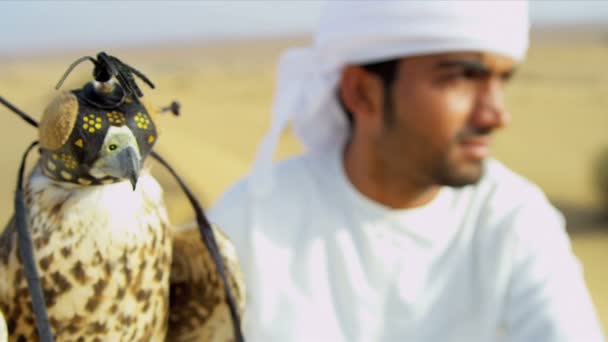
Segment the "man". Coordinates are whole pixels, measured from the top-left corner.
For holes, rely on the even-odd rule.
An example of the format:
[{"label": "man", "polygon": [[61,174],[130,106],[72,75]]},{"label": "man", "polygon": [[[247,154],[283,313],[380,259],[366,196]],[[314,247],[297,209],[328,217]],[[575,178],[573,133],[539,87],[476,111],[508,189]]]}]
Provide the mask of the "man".
[{"label": "man", "polygon": [[[211,211],[212,219],[226,229],[233,240],[242,263],[250,298],[246,319],[246,335],[253,341],[496,341],[595,341],[603,339],[577,260],[572,253],[561,215],[550,205],[540,189],[488,157],[491,133],[507,124],[510,119],[504,103],[504,87],[526,52],[528,37],[527,5],[522,2],[402,2],[330,2],[324,13],[312,48],[287,51],[280,62],[273,125],[261,146],[252,173],[227,192]],[[309,152],[272,166],[273,150],[284,127],[291,123]]]}]

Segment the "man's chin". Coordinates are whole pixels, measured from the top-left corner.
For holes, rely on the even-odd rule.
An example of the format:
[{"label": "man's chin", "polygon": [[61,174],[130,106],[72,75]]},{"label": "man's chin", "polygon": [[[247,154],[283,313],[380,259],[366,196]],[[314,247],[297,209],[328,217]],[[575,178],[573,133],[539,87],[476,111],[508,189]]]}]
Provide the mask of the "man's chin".
[{"label": "man's chin", "polygon": [[476,161],[467,161],[466,163],[458,165],[446,165],[441,171],[438,177],[438,182],[440,185],[454,187],[462,187],[475,184],[482,179],[484,167],[483,168],[484,160],[478,160]]}]

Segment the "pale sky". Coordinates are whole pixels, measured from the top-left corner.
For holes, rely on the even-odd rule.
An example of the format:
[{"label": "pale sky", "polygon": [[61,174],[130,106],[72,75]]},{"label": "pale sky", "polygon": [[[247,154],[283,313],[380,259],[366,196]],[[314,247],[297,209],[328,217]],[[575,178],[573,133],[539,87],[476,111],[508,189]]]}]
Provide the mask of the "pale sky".
[{"label": "pale sky", "polygon": [[[142,44],[165,41],[220,39],[224,37],[275,36],[312,32],[318,20],[323,1],[295,0],[267,1],[0,1],[0,55],[68,48],[89,48],[101,45],[122,46],[133,43]],[[555,1],[537,0],[531,2],[531,17],[534,25],[546,25],[564,23],[608,23],[608,1]]]}]

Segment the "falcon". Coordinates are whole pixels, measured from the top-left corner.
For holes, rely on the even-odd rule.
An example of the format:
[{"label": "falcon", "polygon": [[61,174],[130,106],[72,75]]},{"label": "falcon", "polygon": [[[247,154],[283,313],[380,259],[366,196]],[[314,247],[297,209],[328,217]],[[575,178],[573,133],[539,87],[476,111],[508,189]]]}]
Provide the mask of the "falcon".
[{"label": "falcon", "polygon": [[158,111],[142,101],[142,94],[132,77],[133,73],[153,87],[152,83],[141,73],[117,59],[102,52],[95,59],[88,57],[95,65],[94,79],[81,89],[61,93],[47,107],[38,126],[40,156],[24,187],[25,216],[45,308],[36,308],[20,250],[17,215],[12,218],[0,237],[0,309],[6,319],[10,341],[34,341],[39,339],[39,330],[45,321],[34,314],[36,310],[46,311],[52,335],[56,341],[223,341],[242,340],[239,321],[245,306],[245,290],[236,254],[231,242],[219,229],[208,224],[197,201],[182,181],[178,181],[194,205],[199,223],[209,230],[202,240],[197,228],[176,229],[169,221],[161,187],[144,164],[147,156],[153,156],[175,174],[165,161],[151,150],[158,137],[155,117]]}]

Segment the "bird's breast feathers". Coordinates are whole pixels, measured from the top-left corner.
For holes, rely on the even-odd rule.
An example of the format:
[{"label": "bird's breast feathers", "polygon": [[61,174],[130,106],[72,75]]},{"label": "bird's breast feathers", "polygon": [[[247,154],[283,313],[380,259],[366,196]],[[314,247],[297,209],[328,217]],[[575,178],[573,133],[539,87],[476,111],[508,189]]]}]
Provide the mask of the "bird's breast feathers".
[{"label": "bird's breast feathers", "polygon": [[[53,330],[59,340],[70,339],[78,336],[100,334],[104,340],[154,340],[165,333],[168,307],[168,293],[172,246],[168,221],[160,186],[151,175],[142,174],[134,191],[129,181],[99,186],[80,187],[52,181],[36,169],[32,174],[26,193],[26,201],[28,208],[29,224]],[[3,305],[8,317],[9,329],[29,340],[34,332],[28,305],[27,286],[15,253],[12,254],[6,273],[14,287],[11,303]]]},{"label": "bird's breast feathers", "polygon": [[[127,181],[99,186],[88,186],[84,187],[52,181],[36,169],[31,178],[26,194],[30,212],[30,217],[34,218],[38,216],[44,217],[49,222],[60,222],[62,231],[72,230],[75,234],[87,236],[101,244],[121,245],[126,244],[139,244],[141,239],[149,238],[150,233],[143,227],[150,223],[156,223],[160,220],[167,222],[167,216],[162,197],[162,190],[160,186],[152,176],[146,173],[140,177],[136,191],[132,189],[131,184]],[[35,224],[31,229],[41,228]]]}]

